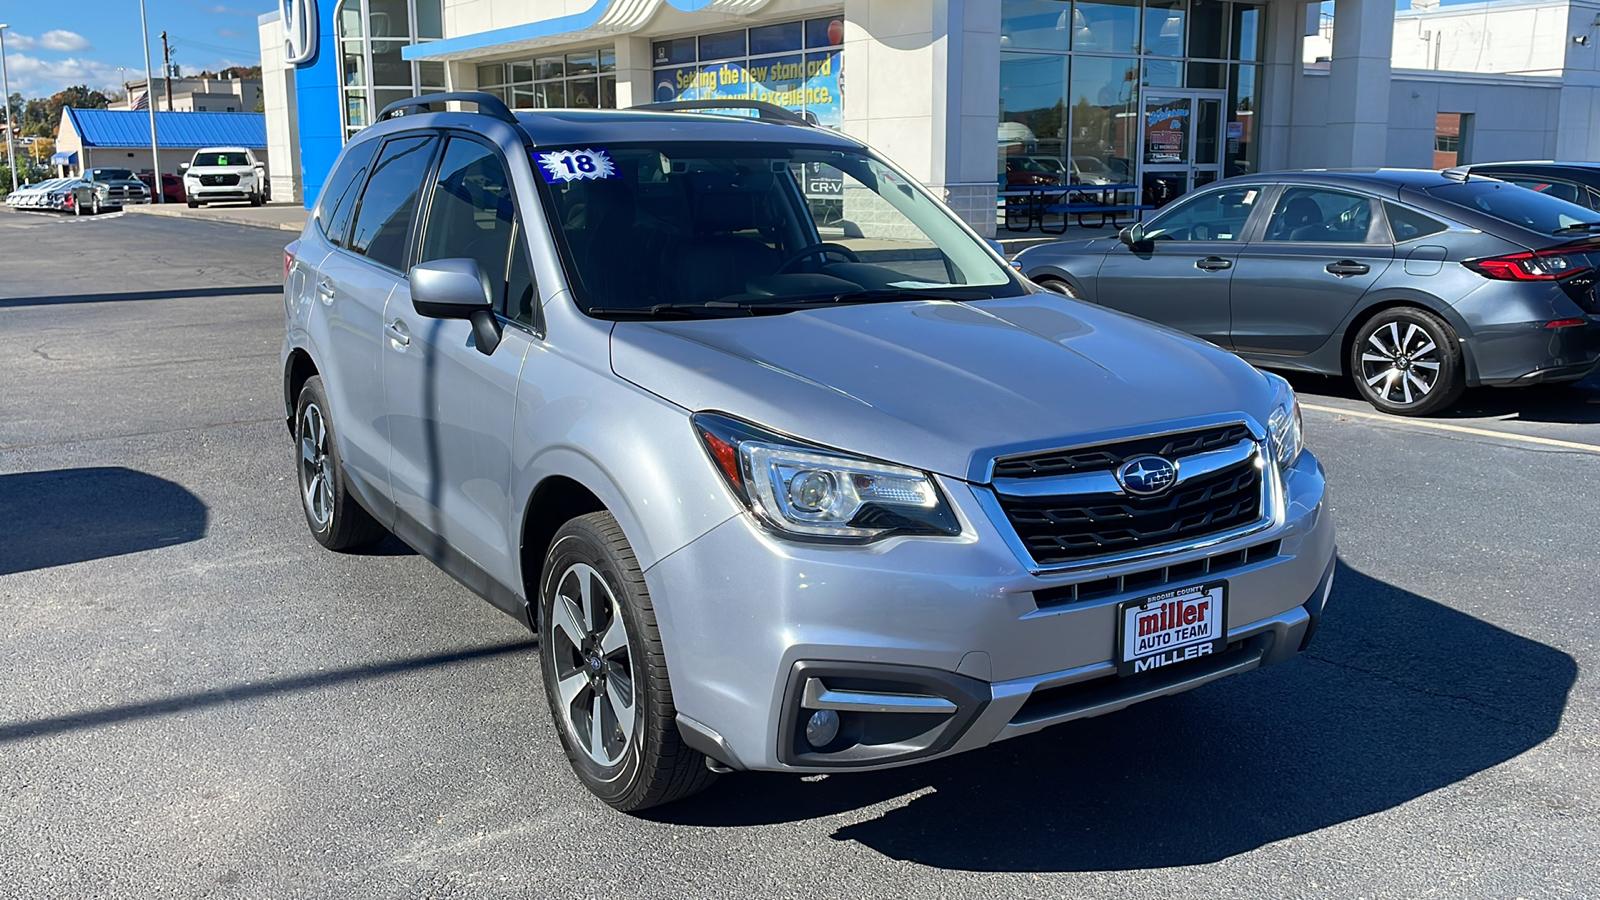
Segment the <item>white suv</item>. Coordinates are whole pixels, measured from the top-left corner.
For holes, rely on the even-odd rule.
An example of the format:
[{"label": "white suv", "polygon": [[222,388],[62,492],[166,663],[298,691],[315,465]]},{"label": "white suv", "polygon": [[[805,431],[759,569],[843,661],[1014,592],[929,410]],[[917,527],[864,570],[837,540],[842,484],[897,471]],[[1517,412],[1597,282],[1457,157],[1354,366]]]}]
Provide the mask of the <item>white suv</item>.
[{"label": "white suv", "polygon": [[189,207],[196,208],[209,201],[222,200],[246,200],[253,206],[260,206],[268,198],[267,179],[264,167],[248,148],[237,147],[210,147],[197,150],[191,162],[183,164],[185,196]]}]

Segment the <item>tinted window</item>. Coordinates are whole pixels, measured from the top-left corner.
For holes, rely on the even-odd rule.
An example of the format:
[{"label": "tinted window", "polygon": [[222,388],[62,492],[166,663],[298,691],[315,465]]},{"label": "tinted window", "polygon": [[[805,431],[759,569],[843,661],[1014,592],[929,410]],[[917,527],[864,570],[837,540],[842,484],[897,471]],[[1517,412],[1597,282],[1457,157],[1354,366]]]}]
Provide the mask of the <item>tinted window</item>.
[{"label": "tinted window", "polygon": [[1239,187],[1192,195],[1177,202],[1145,228],[1146,240],[1203,241],[1227,241],[1240,240],[1247,220],[1260,196],[1260,187]]},{"label": "tinted window", "polygon": [[313,215],[322,233],[336,246],[343,246],[349,218],[367,170],[378,145],[379,141],[368,141],[348,147],[323,188]]},{"label": "tinted window", "polygon": [[471,140],[452,138],[448,143],[430,201],[419,259],[473,258],[489,280],[497,308],[508,317],[531,323],[531,305],[524,311],[522,304],[531,301],[531,280],[524,260],[519,277],[527,283],[518,286],[515,297],[508,292],[508,269],[517,232],[514,194],[501,159],[488,147]]},{"label": "tinted window", "polygon": [[1544,234],[1551,234],[1563,228],[1600,219],[1595,212],[1552,196],[1500,182],[1473,180],[1466,182],[1439,186],[1426,191],[1432,196]]},{"label": "tinted window", "polygon": [[430,135],[395,138],[387,142],[373,167],[372,173],[363,192],[350,235],[349,249],[395,270],[404,270],[407,243],[416,208],[417,197],[425,180],[437,138]]},{"label": "tinted window", "polygon": [[1269,219],[1264,240],[1278,242],[1319,242],[1366,243],[1371,221],[1371,201],[1365,197],[1340,191],[1299,187],[1291,187],[1284,192]]},{"label": "tinted window", "polygon": [[1502,179],[1523,188],[1547,194],[1568,202],[1582,204],[1579,187],[1571,183],[1545,180],[1529,176],[1502,176]]},{"label": "tinted window", "polygon": [[1445,223],[1417,211],[1391,203],[1384,204],[1391,231],[1397,243],[1445,231],[1448,227]]},{"label": "tinted window", "polygon": [[230,153],[216,152],[197,153],[192,164],[197,167],[249,166],[250,162],[248,156],[241,152]]}]

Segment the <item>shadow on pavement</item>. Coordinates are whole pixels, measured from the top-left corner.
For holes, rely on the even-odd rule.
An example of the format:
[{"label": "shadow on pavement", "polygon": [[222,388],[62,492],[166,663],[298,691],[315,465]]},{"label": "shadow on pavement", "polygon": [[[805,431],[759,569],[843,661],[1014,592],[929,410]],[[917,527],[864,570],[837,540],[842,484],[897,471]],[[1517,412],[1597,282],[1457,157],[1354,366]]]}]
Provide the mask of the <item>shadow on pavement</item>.
[{"label": "shadow on pavement", "polygon": [[[1490,418],[1520,421],[1565,424],[1600,424],[1600,373],[1577,383],[1537,385],[1519,388],[1471,388],[1449,409],[1432,417],[1440,420]],[[1318,396],[1359,401],[1361,411],[1376,411],[1360,397],[1348,379],[1301,373],[1281,372],[1305,401],[1314,401]]]},{"label": "shadow on pavement", "polygon": [[700,799],[660,810],[653,818],[687,825],[734,826],[803,820],[849,812],[923,790],[907,804],[835,831],[834,839],[856,841],[889,857],[935,867],[979,871],[1090,871],[1156,868],[1212,862],[1400,805],[1518,756],[1555,734],[1578,668],[1571,656],[1341,565],[1328,616],[1306,657],[1103,717],[1077,722],[924,766],[808,781],[781,775],[730,776]]},{"label": "shadow on pavement", "polygon": [[282,294],[283,284],[265,284],[245,286],[196,288],[130,292],[81,294],[29,297],[0,298],[0,308],[110,302],[238,296],[269,294]]},{"label": "shadow on pavement", "polygon": [[0,744],[165,715],[300,691],[320,689],[339,684],[372,680],[413,671],[536,649],[536,641],[520,640],[491,646],[412,657],[385,663],[351,667],[238,685],[155,700],[45,718],[0,723]]},{"label": "shadow on pavement", "polygon": [[123,467],[92,467],[0,475],[0,576],[137,552],[194,541],[206,535],[208,509],[198,497],[174,482]]}]

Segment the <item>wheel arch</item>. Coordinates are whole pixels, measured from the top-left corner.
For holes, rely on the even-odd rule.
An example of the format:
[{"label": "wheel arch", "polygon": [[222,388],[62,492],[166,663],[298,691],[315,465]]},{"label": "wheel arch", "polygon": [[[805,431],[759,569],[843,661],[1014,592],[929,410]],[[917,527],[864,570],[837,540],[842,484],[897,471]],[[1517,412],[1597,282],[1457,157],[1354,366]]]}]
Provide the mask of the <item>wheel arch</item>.
[{"label": "wheel arch", "polygon": [[530,625],[536,626],[539,587],[543,576],[544,557],[555,534],[567,521],[587,513],[610,510],[596,493],[579,481],[566,475],[550,475],[539,482],[530,495],[524,509],[519,545],[521,576],[528,603]]},{"label": "wheel arch", "polygon": [[1429,295],[1414,294],[1391,296],[1376,300],[1356,310],[1343,327],[1339,336],[1338,362],[1340,371],[1345,378],[1352,377],[1349,360],[1352,347],[1359,331],[1371,319],[1389,310],[1404,308],[1415,308],[1427,311],[1443,319],[1454,332],[1462,352],[1467,386],[1476,386],[1479,382],[1478,373],[1469,338],[1470,330],[1465,321],[1449,304]]},{"label": "wheel arch", "polygon": [[285,361],[284,372],[284,389],[285,423],[292,435],[294,431],[293,418],[299,395],[306,381],[320,373],[310,354],[303,348],[296,347],[292,349]]}]

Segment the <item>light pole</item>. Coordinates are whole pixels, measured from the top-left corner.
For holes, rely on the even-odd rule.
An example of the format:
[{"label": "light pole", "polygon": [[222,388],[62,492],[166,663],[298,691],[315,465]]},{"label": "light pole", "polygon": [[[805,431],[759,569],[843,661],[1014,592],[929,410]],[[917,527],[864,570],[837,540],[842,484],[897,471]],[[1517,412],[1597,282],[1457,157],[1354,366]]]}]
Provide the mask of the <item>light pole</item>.
[{"label": "light pole", "polygon": [[159,154],[157,138],[155,102],[153,92],[153,77],[151,73],[148,28],[144,0],[140,0],[141,23],[147,80],[147,94],[146,94],[151,142],[153,173],[152,203],[164,203],[164,193],[159,162]]},{"label": "light pole", "polygon": [[13,112],[10,103],[10,95],[7,71],[5,63],[4,32],[9,26],[5,24],[0,24],[0,94],[3,94],[6,117],[6,146],[10,176],[10,190],[14,190],[19,182],[14,153],[15,133]]}]

